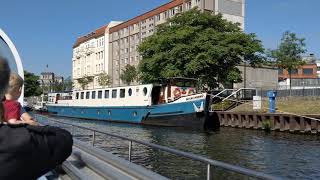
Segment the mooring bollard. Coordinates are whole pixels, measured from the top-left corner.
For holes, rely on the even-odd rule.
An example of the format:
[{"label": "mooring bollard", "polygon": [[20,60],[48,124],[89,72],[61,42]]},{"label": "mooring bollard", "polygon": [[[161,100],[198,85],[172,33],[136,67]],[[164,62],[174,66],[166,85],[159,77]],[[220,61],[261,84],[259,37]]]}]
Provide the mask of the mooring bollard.
[{"label": "mooring bollard", "polygon": [[210,180],[211,176],[210,178],[210,166],[212,165],[208,164],[207,167],[207,180]]},{"label": "mooring bollard", "polygon": [[92,140],[92,146],[94,147],[96,135],[95,131],[93,131],[93,133],[92,137],[93,135]]},{"label": "mooring bollard", "polygon": [[130,141],[129,144],[129,152],[128,159],[130,163],[131,161],[131,157],[132,145],[132,141]]},{"label": "mooring bollard", "polygon": [[269,112],[271,113],[275,113],[276,111],[276,107],[275,100],[277,93],[276,91],[269,91],[268,90],[267,95],[269,98]]}]

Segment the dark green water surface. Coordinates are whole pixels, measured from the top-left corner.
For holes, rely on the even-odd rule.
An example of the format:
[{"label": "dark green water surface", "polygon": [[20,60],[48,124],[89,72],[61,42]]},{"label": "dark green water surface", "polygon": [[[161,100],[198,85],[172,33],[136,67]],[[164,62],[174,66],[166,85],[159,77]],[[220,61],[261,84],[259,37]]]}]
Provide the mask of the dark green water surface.
[{"label": "dark green water surface", "polygon": [[[287,179],[320,179],[320,136],[314,135],[301,135],[277,132],[273,132],[268,134],[262,131],[230,128],[222,128],[218,131],[206,132],[187,130],[176,128],[157,127],[128,124],[113,123],[100,121],[84,120],[64,118],[53,118],[57,120],[96,129],[102,131],[170,147],[184,151],[193,153],[217,160],[273,175]],[[179,157],[157,150],[133,143],[133,162],[144,166],[160,174],[173,179],[206,179],[206,165],[202,163]],[[128,142],[98,134],[96,138],[96,146],[124,158],[128,158]],[[247,177],[213,167],[212,176],[216,179],[249,179]],[[84,141],[90,142],[92,132],[78,129],[74,129],[74,136]],[[45,124],[52,124],[45,118],[39,120]]]}]

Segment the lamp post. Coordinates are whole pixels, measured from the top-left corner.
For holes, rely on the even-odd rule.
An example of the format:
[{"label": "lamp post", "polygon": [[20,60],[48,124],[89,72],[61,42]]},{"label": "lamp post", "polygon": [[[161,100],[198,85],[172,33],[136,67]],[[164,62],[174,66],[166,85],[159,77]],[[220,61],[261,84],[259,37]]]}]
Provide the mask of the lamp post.
[{"label": "lamp post", "polygon": [[246,77],[247,71],[246,73],[247,70],[246,65],[247,67],[246,60],[243,60],[244,64],[244,70],[243,75],[244,73],[243,81],[244,83],[243,88],[246,88],[246,79],[247,81]]},{"label": "lamp post", "polygon": [[306,95],[304,94],[305,90],[305,82],[303,78],[302,81],[303,87],[302,96]]}]

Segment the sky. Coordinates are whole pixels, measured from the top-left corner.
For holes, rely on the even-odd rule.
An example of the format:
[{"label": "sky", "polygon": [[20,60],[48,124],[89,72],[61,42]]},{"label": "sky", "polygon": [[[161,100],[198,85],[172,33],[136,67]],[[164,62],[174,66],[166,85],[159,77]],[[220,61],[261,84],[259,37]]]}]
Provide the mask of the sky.
[{"label": "sky", "polygon": [[[111,21],[125,21],[165,3],[171,0],[119,0],[115,1],[107,0],[14,0],[0,0],[0,28],[5,31],[14,43],[19,52],[22,59],[25,70],[38,74],[44,71],[50,71],[66,77],[71,75],[72,55],[72,47],[77,38],[90,32],[106,24]],[[288,30],[306,39],[308,53],[313,53],[320,58],[320,27],[318,11],[320,7],[320,0],[246,0],[245,23],[245,33],[255,33],[262,42],[266,49],[273,49],[277,47],[284,31]]]}]

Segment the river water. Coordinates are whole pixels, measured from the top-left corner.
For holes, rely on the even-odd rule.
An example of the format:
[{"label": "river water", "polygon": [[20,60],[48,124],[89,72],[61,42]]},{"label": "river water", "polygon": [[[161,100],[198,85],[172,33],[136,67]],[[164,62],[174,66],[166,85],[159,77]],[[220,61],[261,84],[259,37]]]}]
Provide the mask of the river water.
[{"label": "river water", "polygon": [[[144,126],[131,124],[113,123],[101,121],[83,120],[67,118],[57,118],[56,116],[55,120],[71,123],[115,134],[170,147],[184,151],[202,155],[211,159],[217,160],[273,175],[287,179],[320,179],[320,136],[314,135],[303,135],[278,132],[265,133],[264,131],[242,129],[230,128],[221,128],[217,131],[205,132],[175,128]],[[206,165],[202,163],[175,156],[161,151],[151,149],[141,145],[133,144],[132,161],[169,178],[176,179],[206,179]],[[96,138],[96,146],[124,158],[128,158],[128,142],[98,134]],[[247,177],[226,171],[215,167],[212,171],[213,179],[248,179]],[[74,129],[74,136],[84,141],[91,142],[91,132],[78,129]],[[46,117],[39,120],[45,124],[51,124]]]}]

